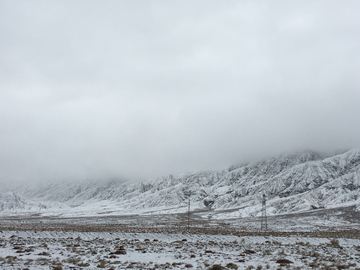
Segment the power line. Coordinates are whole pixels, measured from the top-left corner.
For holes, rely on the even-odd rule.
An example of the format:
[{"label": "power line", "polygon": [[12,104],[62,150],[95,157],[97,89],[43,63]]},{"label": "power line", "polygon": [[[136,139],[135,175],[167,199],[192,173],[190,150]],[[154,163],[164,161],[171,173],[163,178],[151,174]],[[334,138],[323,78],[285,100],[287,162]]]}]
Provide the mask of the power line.
[{"label": "power line", "polygon": [[263,194],[262,199],[262,208],[261,225],[261,230],[263,231],[267,231],[267,221],[266,204],[266,198],[265,194]]},{"label": "power line", "polygon": [[189,196],[188,205],[188,231],[190,227],[190,198]]}]

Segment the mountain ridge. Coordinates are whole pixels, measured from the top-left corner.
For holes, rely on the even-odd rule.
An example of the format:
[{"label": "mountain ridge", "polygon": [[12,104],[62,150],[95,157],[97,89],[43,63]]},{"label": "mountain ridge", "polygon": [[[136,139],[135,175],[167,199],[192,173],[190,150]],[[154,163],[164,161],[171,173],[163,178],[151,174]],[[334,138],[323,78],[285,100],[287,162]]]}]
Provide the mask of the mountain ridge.
[{"label": "mountain ridge", "polygon": [[[171,175],[134,183],[129,181],[118,180],[65,183],[46,183],[35,186],[23,186],[12,191],[14,195],[23,198],[24,203],[17,206],[13,203],[11,208],[4,201],[4,196],[0,197],[0,215],[35,212],[36,207],[26,207],[26,205],[43,205],[40,212],[44,214],[65,215],[69,214],[78,215],[96,214],[105,212],[115,214],[136,213],[140,214],[152,211],[159,211],[163,213],[185,212],[187,208],[187,203],[190,198],[193,209],[221,210],[239,208],[237,215],[241,217],[246,216],[258,216],[261,212],[261,198],[264,193],[267,199],[269,215],[273,215],[306,211],[318,208],[331,208],[341,205],[360,205],[360,149],[353,149],[342,153],[331,156],[324,156],[310,150],[285,154],[251,163],[235,165],[220,171],[205,171],[190,173],[186,173],[176,177]],[[59,211],[59,209],[67,209],[68,213]]]}]

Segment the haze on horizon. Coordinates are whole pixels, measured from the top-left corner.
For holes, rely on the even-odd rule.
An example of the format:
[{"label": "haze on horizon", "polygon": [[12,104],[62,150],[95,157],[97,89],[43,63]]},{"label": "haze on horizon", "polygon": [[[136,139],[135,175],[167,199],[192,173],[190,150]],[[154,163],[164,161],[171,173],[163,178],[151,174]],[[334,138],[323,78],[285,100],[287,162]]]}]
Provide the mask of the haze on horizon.
[{"label": "haze on horizon", "polygon": [[330,152],[360,147],[360,1],[352,1],[202,1],[2,1],[0,8],[0,182],[71,179],[103,179],[123,177],[131,179],[147,179],[169,174],[178,174],[190,171],[225,168],[231,164],[300,149]]}]

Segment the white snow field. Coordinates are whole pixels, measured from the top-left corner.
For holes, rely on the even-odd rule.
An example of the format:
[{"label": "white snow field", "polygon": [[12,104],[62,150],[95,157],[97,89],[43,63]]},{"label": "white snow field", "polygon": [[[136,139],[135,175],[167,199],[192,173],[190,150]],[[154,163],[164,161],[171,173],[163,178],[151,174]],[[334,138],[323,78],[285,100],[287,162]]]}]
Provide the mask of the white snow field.
[{"label": "white snow field", "polygon": [[1,231],[0,236],[0,269],[127,269],[249,269],[360,269],[360,239],[344,239],[313,238],[297,236],[290,237],[260,236],[177,234],[139,233],[79,232],[33,231]]}]

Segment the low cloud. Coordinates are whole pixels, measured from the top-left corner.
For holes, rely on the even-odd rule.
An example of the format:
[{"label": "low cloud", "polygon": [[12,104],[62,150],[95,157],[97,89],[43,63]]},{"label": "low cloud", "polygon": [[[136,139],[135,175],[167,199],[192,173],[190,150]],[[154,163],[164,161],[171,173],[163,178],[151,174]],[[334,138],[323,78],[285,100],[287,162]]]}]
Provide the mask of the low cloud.
[{"label": "low cloud", "polygon": [[13,1],[0,3],[1,38],[0,51],[0,181],[22,180],[91,179],[120,178],[143,179],[198,170],[221,169],[238,162],[305,148],[317,151],[328,151],[360,147],[360,106],[360,64],[360,21],[358,17],[360,5],[357,1],[303,1],[299,3],[266,3],[229,1],[225,3],[184,1],[178,3],[158,1],[145,2],[89,1],[71,2],[34,1],[30,3]]}]

